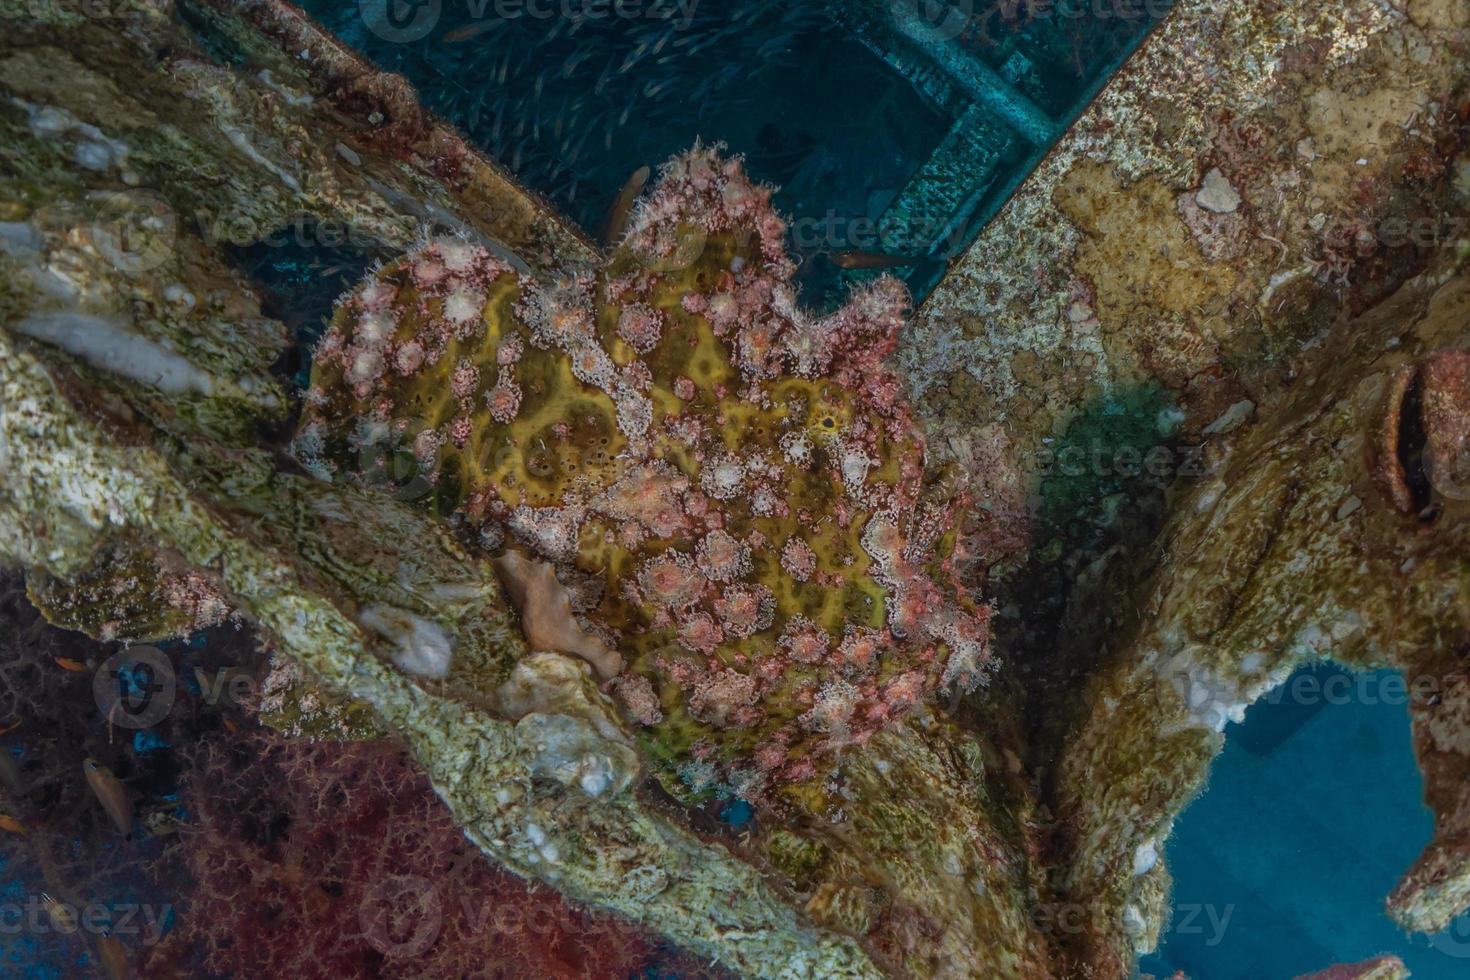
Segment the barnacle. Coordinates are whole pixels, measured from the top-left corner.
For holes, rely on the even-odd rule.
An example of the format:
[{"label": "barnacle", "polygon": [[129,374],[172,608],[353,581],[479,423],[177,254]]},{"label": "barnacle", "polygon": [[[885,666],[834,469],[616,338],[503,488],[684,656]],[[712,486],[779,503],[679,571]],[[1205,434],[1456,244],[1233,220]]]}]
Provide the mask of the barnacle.
[{"label": "barnacle", "polygon": [[604,271],[547,283],[524,278],[476,244],[437,238],[382,270],[342,300],[317,354],[297,451],[316,473],[381,483],[453,520],[469,539],[493,550],[516,547],[555,565],[571,599],[563,633],[622,653],[625,672],[611,686],[662,759],[711,761],[746,792],[813,781],[842,746],[859,744],[940,687],[967,690],[984,678],[988,611],[966,599],[951,565],[962,500],[925,475],[924,442],[895,377],[883,363],[906,313],[907,293],[888,277],[857,290],[842,308],[827,316],[808,315],[796,303],[782,221],[736,161],[698,147],[670,163]]}]

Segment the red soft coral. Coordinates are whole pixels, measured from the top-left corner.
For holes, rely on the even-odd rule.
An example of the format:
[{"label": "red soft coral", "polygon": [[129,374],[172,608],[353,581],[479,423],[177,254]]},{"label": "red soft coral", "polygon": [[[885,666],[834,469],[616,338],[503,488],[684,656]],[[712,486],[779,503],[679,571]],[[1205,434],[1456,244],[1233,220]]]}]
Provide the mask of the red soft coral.
[{"label": "red soft coral", "polygon": [[185,862],[196,883],[167,954],[176,964],[200,957],[209,973],[237,977],[348,978],[352,977],[459,978],[627,978],[652,965],[659,941],[618,918],[571,907],[553,892],[538,889],[487,862],[466,838],[401,747],[389,742],[341,743],[296,741],[263,731],[238,739],[210,738],[201,743],[184,781],[183,799],[191,818],[183,833]]}]

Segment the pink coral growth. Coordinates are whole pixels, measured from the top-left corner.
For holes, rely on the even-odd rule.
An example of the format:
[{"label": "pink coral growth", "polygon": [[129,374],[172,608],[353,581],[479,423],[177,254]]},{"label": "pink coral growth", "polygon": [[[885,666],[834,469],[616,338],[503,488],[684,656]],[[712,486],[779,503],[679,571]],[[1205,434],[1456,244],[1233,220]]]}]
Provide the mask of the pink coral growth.
[{"label": "pink coral growth", "polygon": [[784,655],[799,663],[812,664],[821,662],[826,656],[830,643],[830,638],[822,628],[805,616],[797,615],[790,619],[779,641],[779,647]]},{"label": "pink coral growth", "polygon": [[881,362],[892,350],[910,304],[907,290],[900,281],[886,275],[855,291],[844,306],[826,318],[813,319],[800,310],[792,280],[796,268],[785,246],[785,222],[770,206],[771,189],[751,183],[739,158],[722,159],[719,146],[698,147],[664,166],[658,186],[637,212],[627,240],[630,247],[648,256],[654,269],[677,250],[680,230],[692,227],[711,233],[748,230],[758,240],[761,262],[734,262],[709,294],[689,293],[680,302],[685,311],[705,315],[719,335],[731,333],[737,362],[748,379],[771,377],[784,371],[806,377],[828,374],[849,387],[862,387],[887,408],[901,400],[896,376]]},{"label": "pink coral growth", "polygon": [[717,582],[730,582],[746,574],[751,566],[749,549],[741,542],[724,530],[714,530],[705,536],[696,548],[696,561],[701,571],[711,580]]},{"label": "pink coral growth", "polygon": [[772,623],[775,601],[771,591],[765,586],[736,586],[725,589],[721,597],[715,600],[714,606],[726,633],[737,638],[746,638],[758,631],[768,628]]},{"label": "pink coral growth", "polygon": [[647,678],[633,674],[622,674],[610,683],[610,687],[629,717],[639,724],[647,726],[659,723],[663,718],[663,713],[651,683]]},{"label": "pink coral growth", "polygon": [[[496,348],[450,376],[451,393],[508,427],[550,407],[559,414],[537,422],[536,444],[582,458],[528,490],[499,474],[466,489],[468,515],[565,570],[598,577],[603,588],[584,613],[628,654],[629,670],[642,681],[615,686],[631,719],[649,725],[678,703],[706,725],[747,731],[721,743],[722,762],[788,753],[756,768],[775,782],[816,771],[814,757],[859,742],[938,689],[969,690],[985,679],[989,611],[971,604],[957,573],[953,537],[965,501],[927,493],[924,438],[888,358],[911,304],[904,285],[886,276],[855,290],[839,310],[820,316],[800,309],[782,219],[772,210],[770,189],[751,183],[738,159],[724,159],[713,147],[699,147],[667,164],[601,279],[588,271],[547,282],[518,277],[510,318],[490,316]],[[440,357],[445,330],[488,289],[485,281],[451,283],[463,263],[440,243],[408,256],[396,272],[406,322],[421,321],[424,365]],[[377,351],[381,285],[348,302],[346,316],[317,356],[348,368],[348,357]],[[475,444],[459,416],[424,437],[428,451]],[[618,433],[589,455],[581,425],[605,422],[603,394],[612,404]],[[378,390],[379,365],[371,356],[348,377],[355,390]],[[558,406],[570,370],[571,403],[599,406],[580,420]],[[357,417],[390,418],[392,409],[353,406]],[[525,453],[526,432],[497,433]]]},{"label": "pink coral growth", "polygon": [[[461,239],[445,237],[430,240],[413,253],[408,264],[410,279],[420,292],[428,329],[416,329],[408,336],[400,336],[401,309],[395,304],[400,289],[385,279],[371,278],[339,304],[352,326],[350,343],[336,326],[328,331],[314,353],[315,361],[339,366],[357,398],[367,400],[383,397],[398,376],[409,376],[442,359],[453,339],[465,339],[483,327],[482,314],[487,287],[511,268],[480,246]],[[460,397],[467,380],[455,394]]]},{"label": "pink coral growth", "polygon": [[738,728],[753,724],[761,715],[753,706],[758,695],[758,683],[756,678],[725,668],[701,677],[694,687],[690,702],[692,712],[700,719],[721,728]]},{"label": "pink coral growth", "polygon": [[645,354],[653,350],[659,342],[663,327],[663,316],[659,311],[641,303],[630,303],[624,307],[620,315],[617,331],[620,337],[641,354]]}]

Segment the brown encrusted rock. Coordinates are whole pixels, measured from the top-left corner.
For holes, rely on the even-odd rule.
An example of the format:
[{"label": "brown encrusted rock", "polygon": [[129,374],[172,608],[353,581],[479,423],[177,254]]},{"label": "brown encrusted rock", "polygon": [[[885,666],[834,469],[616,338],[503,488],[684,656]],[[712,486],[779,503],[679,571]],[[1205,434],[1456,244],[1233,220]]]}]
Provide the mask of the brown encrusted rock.
[{"label": "brown encrusted rock", "polygon": [[1356,963],[1335,965],[1324,970],[1300,976],[1295,980],[1403,980],[1411,975],[1398,956],[1385,955]]}]

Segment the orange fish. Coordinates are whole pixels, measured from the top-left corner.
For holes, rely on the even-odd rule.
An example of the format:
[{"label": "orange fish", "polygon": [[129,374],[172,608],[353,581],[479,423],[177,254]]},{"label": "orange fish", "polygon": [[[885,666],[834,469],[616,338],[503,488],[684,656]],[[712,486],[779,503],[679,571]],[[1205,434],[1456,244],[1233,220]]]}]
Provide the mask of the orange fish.
[{"label": "orange fish", "polygon": [[829,253],[831,260],[840,268],[849,270],[889,268],[914,265],[921,261],[920,257],[854,250]]},{"label": "orange fish", "polygon": [[8,725],[3,728],[0,728],[0,735],[7,734],[17,728],[21,725],[21,721],[17,720]]},{"label": "orange fish", "polygon": [[126,980],[133,975],[129,964],[125,947],[108,928],[104,928],[97,937],[99,956],[106,975],[112,980]]},{"label": "orange fish", "polygon": [[63,669],[74,672],[83,672],[88,669],[84,664],[72,659],[64,657],[53,657],[53,660]]},{"label": "orange fish", "polygon": [[497,26],[499,22],[495,20],[487,20],[469,24],[450,31],[443,35],[442,39],[443,43],[461,43],[473,39]]},{"label": "orange fish", "polygon": [[8,815],[0,814],[0,829],[20,835],[25,835],[27,832],[24,826],[16,819]]}]

